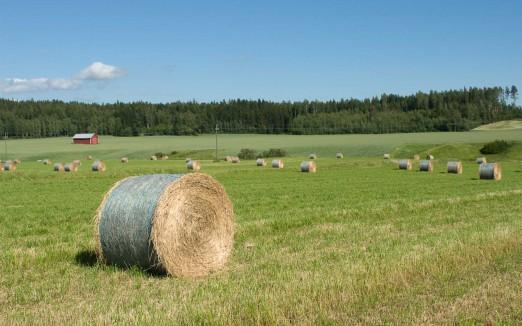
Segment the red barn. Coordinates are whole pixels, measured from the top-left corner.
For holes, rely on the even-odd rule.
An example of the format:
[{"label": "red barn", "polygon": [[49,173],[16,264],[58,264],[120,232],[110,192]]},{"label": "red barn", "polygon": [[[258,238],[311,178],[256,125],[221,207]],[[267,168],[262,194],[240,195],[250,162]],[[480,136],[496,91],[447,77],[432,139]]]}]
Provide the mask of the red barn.
[{"label": "red barn", "polygon": [[99,143],[98,139],[98,135],[95,133],[85,133],[81,134],[75,134],[73,137],[73,143],[76,144],[97,144]]}]

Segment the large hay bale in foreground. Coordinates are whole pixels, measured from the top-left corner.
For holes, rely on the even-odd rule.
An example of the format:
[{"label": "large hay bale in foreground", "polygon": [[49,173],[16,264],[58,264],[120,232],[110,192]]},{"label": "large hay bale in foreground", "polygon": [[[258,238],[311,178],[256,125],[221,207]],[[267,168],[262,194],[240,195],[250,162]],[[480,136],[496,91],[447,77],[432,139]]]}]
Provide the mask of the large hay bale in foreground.
[{"label": "large hay bale in foreground", "polygon": [[236,156],[234,156],[233,158],[232,156],[231,162],[234,163],[240,163],[240,158]]},{"label": "large hay bale in foreground", "polygon": [[479,157],[477,158],[476,159],[476,163],[479,164],[487,163],[487,161],[486,157]]},{"label": "large hay bale in foreground", "polygon": [[385,154],[384,153],[383,158],[387,160],[391,158],[391,155],[389,154]]},{"label": "large hay bale in foreground", "polygon": [[73,162],[72,163],[68,163],[64,165],[64,171],[67,172],[77,172],[79,167],[78,165]]},{"label": "large hay bale in foreground", "polygon": [[124,164],[129,162],[129,159],[126,157],[122,157],[121,159],[121,163],[125,163]]},{"label": "large hay bale in foreground", "polygon": [[484,163],[479,166],[479,175],[480,179],[499,180],[501,180],[502,176],[502,170],[500,164],[496,163]]},{"label": "large hay bale in foreground", "polygon": [[412,168],[412,164],[411,160],[407,159],[401,159],[403,160],[399,160],[398,167],[399,165],[399,169],[404,170],[411,170]]},{"label": "large hay bale in foreground", "polygon": [[421,160],[419,164],[419,171],[428,172],[433,172],[433,162],[430,160]]},{"label": "large hay bale in foreground", "polygon": [[234,215],[232,205],[223,187],[210,176],[198,173],[183,175],[156,174],[126,178],[115,184],[105,196],[97,211],[95,218],[95,234],[98,256],[101,261],[125,267],[138,266],[144,269],[167,273],[168,275],[193,277],[206,275],[222,268],[226,263],[233,248],[234,234]]},{"label": "large hay bale in foreground", "polygon": [[314,161],[303,161],[300,165],[300,170],[301,172],[316,173],[316,165]]},{"label": "large hay bale in foreground", "polygon": [[276,160],[273,160],[271,164],[272,168],[277,168],[281,169],[284,168],[284,164],[283,160],[278,159],[274,159]]},{"label": "large hay bale in foreground", "polygon": [[200,164],[200,162],[196,160],[190,160],[186,165],[188,170],[199,171],[201,167]]},{"label": "large hay bale in foreground", "polygon": [[447,163],[447,172],[449,173],[458,174],[462,174],[463,172],[463,166],[461,162],[459,161],[451,161]]},{"label": "large hay bale in foreground", "polygon": [[64,164],[62,163],[56,163],[55,165],[54,163],[53,170],[56,172],[64,172]]},{"label": "large hay bale in foreground", "polygon": [[106,166],[104,162],[100,160],[96,160],[92,165],[91,167],[93,172],[105,172],[106,170]]},{"label": "large hay bale in foreground", "polygon": [[16,171],[17,167],[17,163],[16,165],[15,161],[8,161],[4,163],[3,166],[4,171]]},{"label": "large hay bale in foreground", "polygon": [[256,166],[264,166],[262,167],[266,166],[267,162],[266,164],[266,161],[263,159],[260,158],[256,160]]},{"label": "large hay bale in foreground", "polygon": [[343,159],[344,157],[343,153],[339,152],[336,153],[336,158],[339,159]]},{"label": "large hay bale in foreground", "polygon": [[312,160],[317,159],[317,155],[313,153],[312,152],[309,156],[309,160],[310,159]]}]

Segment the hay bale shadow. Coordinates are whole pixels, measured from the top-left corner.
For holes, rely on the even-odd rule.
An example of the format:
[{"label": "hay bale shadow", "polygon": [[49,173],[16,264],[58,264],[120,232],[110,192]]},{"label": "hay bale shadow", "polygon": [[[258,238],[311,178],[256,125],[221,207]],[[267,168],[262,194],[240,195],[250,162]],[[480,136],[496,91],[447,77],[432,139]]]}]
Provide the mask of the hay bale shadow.
[{"label": "hay bale shadow", "polygon": [[94,250],[80,250],[75,256],[75,260],[76,264],[82,266],[91,267],[97,264],[97,258],[96,254]]}]

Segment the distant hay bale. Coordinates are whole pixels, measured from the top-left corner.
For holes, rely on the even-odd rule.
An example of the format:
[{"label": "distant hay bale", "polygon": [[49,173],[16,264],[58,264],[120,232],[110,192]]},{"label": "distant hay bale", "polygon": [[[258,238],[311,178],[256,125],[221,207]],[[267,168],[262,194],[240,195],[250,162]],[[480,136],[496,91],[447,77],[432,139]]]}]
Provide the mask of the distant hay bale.
[{"label": "distant hay bale", "polygon": [[222,186],[210,176],[198,172],[184,175],[159,174],[130,177],[117,182],[105,196],[97,210],[94,222],[96,250],[99,261],[125,267],[134,266],[178,277],[201,277],[220,270],[226,263],[233,249],[234,235],[234,214],[232,204]]},{"label": "distant hay bale", "polygon": [[232,162],[232,158],[234,157],[231,156],[226,156],[224,160],[227,162]]},{"label": "distant hay bale", "polygon": [[17,164],[21,164],[21,160],[17,159],[16,158],[13,162],[13,163],[19,165]]},{"label": "distant hay bale", "polygon": [[398,166],[399,164],[399,169],[404,170],[411,170],[412,168],[412,164],[411,160],[407,159],[401,159],[403,160],[399,160]]},{"label": "distant hay bale", "polygon": [[71,162],[79,167],[81,166],[81,161],[79,160],[73,160],[75,161]]},{"label": "distant hay bale", "polygon": [[391,158],[391,155],[389,154],[385,154],[384,153],[383,158],[387,160]]},{"label": "distant hay bale", "polygon": [[64,171],[67,172],[77,172],[79,167],[78,165],[73,162],[72,163],[68,163],[64,165]]},{"label": "distant hay bale", "polygon": [[166,155],[165,155],[161,157],[161,160],[167,160],[170,158]]},{"label": "distant hay bale", "polygon": [[420,155],[416,154],[413,156],[413,158],[415,161],[419,161],[420,159]]},{"label": "distant hay bale", "polygon": [[129,161],[130,160],[126,157],[123,157],[120,159],[121,163],[128,163]]},{"label": "distant hay bale", "polygon": [[17,167],[16,160],[14,161],[8,161],[3,164],[3,167],[4,171],[16,171]]},{"label": "distant hay bale", "polygon": [[187,163],[191,161],[193,159],[189,158],[186,158],[185,161],[185,163]]},{"label": "distant hay bale", "polygon": [[477,158],[476,159],[476,163],[479,164],[487,163],[487,161],[486,157],[479,157]]},{"label": "distant hay bale", "polygon": [[300,168],[301,172],[316,173],[316,165],[314,161],[304,161],[300,164]]},{"label": "distant hay bale", "polygon": [[186,165],[188,170],[199,171],[201,167],[200,164],[200,162],[196,160],[190,160]]},{"label": "distant hay bale", "polygon": [[260,158],[256,160],[256,166],[264,166],[262,167],[266,166],[266,161],[263,159]]},{"label": "distant hay bale", "polygon": [[240,158],[236,156],[233,156],[231,162],[234,163],[240,163]]},{"label": "distant hay bale", "polygon": [[150,158],[150,160],[156,161],[157,159],[158,158],[154,155],[153,154]]},{"label": "distant hay bale", "polygon": [[479,175],[480,179],[501,180],[502,176],[502,170],[500,164],[496,163],[484,163],[479,166]]},{"label": "distant hay bale", "polygon": [[272,165],[271,163],[272,168],[277,168],[281,169],[284,168],[284,164],[283,160],[278,159],[274,159],[273,161],[272,159]]},{"label": "distant hay bale", "polygon": [[45,165],[49,165],[52,164],[52,161],[49,159],[45,159],[41,162]]},{"label": "distant hay bale", "polygon": [[434,160],[434,156],[430,154],[429,153],[426,157],[426,160]]},{"label": "distant hay bale", "polygon": [[343,153],[339,152],[336,153],[336,158],[339,159],[343,159],[344,157]]},{"label": "distant hay bale", "polygon": [[451,161],[447,163],[447,169],[448,173],[458,174],[462,174],[463,172],[463,166],[461,162],[459,161]]},{"label": "distant hay bale", "polygon": [[316,159],[317,159],[317,155],[313,153],[309,155],[309,159],[313,160]]},{"label": "distant hay bale", "polygon": [[433,172],[433,162],[430,160],[421,160],[419,164],[419,170],[425,172]]},{"label": "distant hay bale", "polygon": [[88,160],[93,160],[93,157],[90,155],[89,155],[85,158]]},{"label": "distant hay bale", "polygon": [[100,160],[96,160],[92,165],[91,168],[93,172],[105,172],[106,170],[106,166],[104,162]]},{"label": "distant hay bale", "polygon": [[53,170],[56,172],[64,172],[64,164],[62,163],[55,163],[53,167]]}]

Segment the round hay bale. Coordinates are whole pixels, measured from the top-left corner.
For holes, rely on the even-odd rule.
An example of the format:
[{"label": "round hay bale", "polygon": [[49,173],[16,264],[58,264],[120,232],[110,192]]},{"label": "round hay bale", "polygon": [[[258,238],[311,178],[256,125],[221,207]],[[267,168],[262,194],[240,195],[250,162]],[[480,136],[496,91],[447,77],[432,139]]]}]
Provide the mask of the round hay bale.
[{"label": "round hay bale", "polygon": [[64,171],[67,172],[77,172],[79,166],[73,162],[74,163],[68,163],[64,165]]},{"label": "round hay bale", "polygon": [[262,166],[262,167],[266,166],[266,161],[263,159],[260,158],[256,160],[256,166]]},{"label": "round hay bale", "polygon": [[499,180],[501,180],[502,176],[502,170],[500,164],[496,163],[484,163],[479,166],[479,175],[480,179]]},{"label": "round hay bale", "polygon": [[45,165],[49,165],[52,164],[52,161],[49,159],[45,159],[41,162]]},{"label": "round hay bale", "polygon": [[309,159],[313,160],[317,159],[317,155],[313,153],[309,155]]},{"label": "round hay bale", "polygon": [[15,164],[21,164],[21,160],[17,159],[16,159],[12,162]]},{"label": "round hay bale", "polygon": [[88,160],[93,160],[93,157],[90,155],[89,155],[85,158]]},{"label": "round hay bale", "polygon": [[150,158],[150,160],[156,161],[157,159],[158,158],[154,155],[153,154]]},{"label": "round hay bale", "polygon": [[8,161],[4,163],[3,166],[4,171],[16,171],[17,167],[17,164],[13,161]]},{"label": "round hay bale", "polygon": [[284,168],[284,164],[283,160],[277,159],[273,160],[272,161],[272,165],[271,163],[272,168],[276,168],[280,169]]},{"label": "round hay bale", "polygon": [[428,172],[433,172],[433,162],[430,160],[421,160],[419,164],[419,171]]},{"label": "round hay bale", "polygon": [[336,153],[336,158],[339,159],[343,159],[344,157],[343,153],[339,152]]},{"label": "round hay bale", "polygon": [[233,249],[234,233],[234,215],[232,205],[223,187],[210,176],[198,172],[185,175],[178,175],[161,174],[130,177],[122,180],[115,184],[105,196],[96,213],[95,220],[95,236],[98,258],[105,263],[127,267],[136,266],[174,276],[189,277],[203,276],[221,269],[226,263]]},{"label": "round hay bale", "polygon": [[167,160],[170,158],[166,155],[165,155],[161,157],[161,160]]},{"label": "round hay bale", "polygon": [[196,160],[190,160],[186,165],[188,170],[199,171],[201,167],[200,164],[200,162]]},{"label": "round hay bale", "polygon": [[480,157],[476,158],[476,163],[479,164],[487,163],[486,157]]},{"label": "round hay bale", "polygon": [[383,158],[387,160],[391,158],[391,155],[389,154],[384,154]]},{"label": "round hay bale", "polygon": [[64,172],[64,164],[62,163],[56,163],[55,165],[54,163],[53,170],[56,172]]},{"label": "round hay bale", "polygon": [[463,166],[461,162],[459,161],[451,161],[447,163],[447,172],[449,173],[458,174],[462,174],[463,172]]},{"label": "round hay bale", "polygon": [[430,154],[429,153],[426,157],[426,160],[434,160],[434,156]]},{"label": "round hay bale", "polygon": [[420,155],[416,154],[413,156],[413,158],[415,161],[419,161],[420,159]]},{"label": "round hay bale", "polygon": [[4,165],[0,163],[0,172],[3,172],[4,170]]},{"label": "round hay bale", "polygon": [[126,157],[122,157],[121,159],[121,163],[128,163],[129,161],[130,160]]},{"label": "round hay bale", "polygon": [[240,158],[236,156],[233,156],[231,162],[234,163],[240,163]]},{"label": "round hay bale", "polygon": [[314,161],[304,161],[300,164],[300,168],[301,172],[316,173],[316,165]]},{"label": "round hay bale", "polygon": [[73,160],[75,161],[71,162],[79,167],[81,166],[81,161],[79,160]]},{"label": "round hay bale", "polygon": [[399,160],[398,167],[399,165],[399,169],[404,170],[411,170],[412,168],[412,164],[411,160],[407,159],[401,159],[403,160]]},{"label": "round hay bale", "polygon": [[234,157],[231,156],[226,156],[224,160],[227,162],[232,162],[232,158]]},{"label": "round hay bale", "polygon": [[91,167],[93,172],[105,172],[106,170],[106,166],[104,162],[100,160],[96,160],[92,165]]}]

